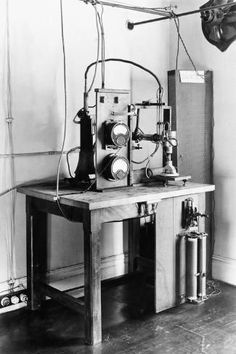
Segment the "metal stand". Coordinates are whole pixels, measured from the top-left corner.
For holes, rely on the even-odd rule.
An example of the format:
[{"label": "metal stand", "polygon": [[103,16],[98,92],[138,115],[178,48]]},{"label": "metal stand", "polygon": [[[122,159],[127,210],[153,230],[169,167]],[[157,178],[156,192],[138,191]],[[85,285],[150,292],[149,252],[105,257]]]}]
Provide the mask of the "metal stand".
[{"label": "metal stand", "polygon": [[185,186],[187,181],[191,179],[191,176],[176,176],[166,175],[162,174],[164,175],[158,175],[153,178],[154,179],[157,181],[161,181],[163,182],[163,186],[168,186],[168,183],[169,181],[180,182],[178,181],[183,182],[183,186]]},{"label": "metal stand", "polygon": [[186,301],[195,304],[201,303],[207,299],[206,290],[206,242],[207,234],[203,232],[202,233],[195,231],[187,231],[177,235],[179,236],[177,258],[178,256],[178,273],[177,286],[178,300],[179,304],[180,304]]}]

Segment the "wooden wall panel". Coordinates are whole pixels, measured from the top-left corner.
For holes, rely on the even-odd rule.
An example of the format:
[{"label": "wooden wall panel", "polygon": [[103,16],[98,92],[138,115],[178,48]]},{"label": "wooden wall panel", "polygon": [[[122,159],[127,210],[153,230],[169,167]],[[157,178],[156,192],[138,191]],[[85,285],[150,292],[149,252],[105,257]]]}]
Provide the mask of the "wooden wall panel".
[{"label": "wooden wall panel", "polygon": [[[213,108],[213,71],[204,71],[205,83],[196,83],[192,82],[186,83],[181,82],[180,77],[180,71],[168,71],[168,103],[172,108],[173,128],[177,130],[178,148],[173,155],[173,161],[175,166],[177,166],[179,173],[183,175],[191,175],[193,182],[213,184],[213,159],[214,155],[213,146],[213,129],[214,125]],[[209,192],[206,197],[206,203],[205,210],[201,209],[200,212],[205,212],[211,216],[206,223],[206,232],[209,234],[207,252],[209,260],[212,256],[212,251],[214,243],[214,227],[213,223],[214,217],[214,208],[213,195]],[[208,274],[211,275],[211,262],[208,262]]]},{"label": "wooden wall panel", "polygon": [[[193,198],[194,206],[200,211],[205,205],[205,194],[194,194],[167,199],[159,203],[156,216],[156,243],[155,247],[156,251],[156,258],[155,277],[156,281],[155,302],[155,309],[156,313],[175,306],[178,302],[178,292],[177,277],[178,267],[177,245],[178,239],[177,235],[183,230],[182,225],[182,202],[189,197]],[[201,220],[199,229],[201,232],[204,228],[204,220]]]}]

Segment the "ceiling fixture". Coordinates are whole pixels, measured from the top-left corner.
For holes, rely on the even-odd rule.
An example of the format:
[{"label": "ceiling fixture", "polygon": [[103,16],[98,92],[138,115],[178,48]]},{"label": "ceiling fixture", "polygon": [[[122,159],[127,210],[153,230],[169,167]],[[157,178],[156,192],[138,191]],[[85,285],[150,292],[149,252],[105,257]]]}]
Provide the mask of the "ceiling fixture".
[{"label": "ceiling fixture", "polygon": [[205,37],[210,43],[214,45],[223,52],[227,49],[234,40],[236,40],[236,2],[232,0],[211,0],[206,3],[199,8],[201,9],[180,13],[175,13],[172,11],[166,16],[161,17],[137,22],[132,22],[128,21],[127,25],[128,29],[132,30],[136,26],[154,22],[158,22],[172,18],[177,18],[192,15],[197,13],[201,13],[202,30]]}]

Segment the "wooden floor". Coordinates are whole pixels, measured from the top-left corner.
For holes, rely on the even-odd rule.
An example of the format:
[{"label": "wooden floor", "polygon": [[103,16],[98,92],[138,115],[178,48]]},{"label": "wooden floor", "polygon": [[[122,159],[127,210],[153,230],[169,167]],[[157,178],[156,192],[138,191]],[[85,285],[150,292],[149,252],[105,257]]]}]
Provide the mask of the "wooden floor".
[{"label": "wooden floor", "polygon": [[199,305],[185,304],[157,315],[152,313],[153,299],[153,290],[149,285],[144,286],[142,279],[131,280],[128,284],[119,284],[114,287],[107,286],[103,290],[102,296],[103,302],[103,343],[93,348],[83,345],[83,318],[51,301],[47,301],[42,310],[32,313],[24,309],[0,315],[0,354],[68,354],[72,353],[81,354],[104,354],[125,353],[129,354],[150,353],[160,354],[169,353],[187,353],[191,354],[204,353],[214,353],[231,354],[236,353],[236,288],[222,283],[217,284],[221,291],[219,295],[210,297],[204,304]]}]

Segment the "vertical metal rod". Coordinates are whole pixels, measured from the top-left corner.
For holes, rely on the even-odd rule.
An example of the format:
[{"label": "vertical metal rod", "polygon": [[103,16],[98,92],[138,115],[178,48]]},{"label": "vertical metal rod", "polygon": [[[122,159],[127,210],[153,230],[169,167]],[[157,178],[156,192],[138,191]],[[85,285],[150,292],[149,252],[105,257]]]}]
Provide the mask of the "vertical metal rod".
[{"label": "vertical metal rod", "polygon": [[198,238],[198,271],[199,275],[198,282],[198,297],[202,299],[204,299],[206,296],[206,249],[207,235],[206,233],[202,233]]},{"label": "vertical metal rod", "polygon": [[187,236],[186,244],[187,248],[186,265],[186,296],[189,301],[192,301],[197,300],[197,265],[198,261],[197,257],[198,245],[198,241],[197,237],[191,234]]},{"label": "vertical metal rod", "polygon": [[173,16],[165,16],[158,18],[151,19],[138,22],[132,22],[128,21],[127,24],[128,29],[132,30],[134,27],[134,26],[151,23],[153,22],[157,22],[165,20],[176,17],[188,16],[191,15],[204,12],[206,11],[210,11],[219,8],[223,8],[230,7],[236,5],[236,2],[231,2],[233,3],[224,4],[220,4],[213,6],[202,8],[196,10],[180,13],[173,14]]}]

